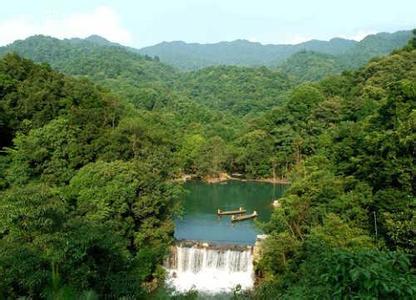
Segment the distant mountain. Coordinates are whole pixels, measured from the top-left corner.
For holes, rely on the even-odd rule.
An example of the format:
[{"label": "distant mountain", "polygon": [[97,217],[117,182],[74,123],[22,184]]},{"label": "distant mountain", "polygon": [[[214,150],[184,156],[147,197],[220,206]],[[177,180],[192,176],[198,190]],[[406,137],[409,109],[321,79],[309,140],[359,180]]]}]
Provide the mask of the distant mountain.
[{"label": "distant mountain", "polygon": [[401,48],[407,44],[412,35],[412,31],[400,31],[393,33],[381,33],[370,35],[365,38],[358,43],[353,47],[347,51],[342,55],[338,57],[339,62],[345,66],[352,68],[356,68],[362,66],[368,62],[372,58],[388,54],[394,50]]},{"label": "distant mountain", "polygon": [[282,63],[292,55],[301,51],[309,51],[341,57],[345,57],[344,61],[350,61],[351,67],[360,66],[367,62],[372,57],[386,54],[397,48],[404,46],[407,42],[411,35],[410,31],[401,31],[394,33],[381,33],[374,35],[370,35],[360,42],[339,38],[335,38],[328,41],[313,40],[295,45],[263,45],[259,43],[250,42],[246,40],[238,40],[230,42],[222,42],[211,44],[185,43],[181,41],[169,42],[165,42],[138,50],[140,54],[145,54],[151,56],[158,56],[162,62],[169,64],[183,70],[192,70],[214,65],[266,66],[273,67]]},{"label": "distant mountain", "polygon": [[392,50],[400,48],[406,45],[411,36],[411,31],[400,31],[393,34],[385,33],[381,33],[368,36],[341,54],[334,55],[326,54],[321,52],[307,51],[297,52],[279,64],[278,69],[287,74],[299,82],[306,81],[314,81],[319,80],[326,76],[340,73],[344,70],[355,69],[365,65],[370,59],[390,53]]},{"label": "distant mountain", "polygon": [[300,51],[314,51],[334,55],[341,54],[355,45],[355,41],[336,38],[329,41],[312,40],[307,42],[295,45],[263,45],[259,43],[250,42],[246,40],[238,40],[230,42],[221,42],[213,44],[209,44],[187,43],[179,41],[175,42],[164,42],[153,46],[140,49],[138,53],[154,56],[158,56],[162,62],[175,66],[183,70],[192,70],[214,65],[267,66],[274,66],[281,62],[293,54]]},{"label": "distant mountain", "polygon": [[180,92],[184,99],[193,99],[195,103],[217,110],[231,112],[238,115],[244,115],[250,112],[258,112],[271,108],[279,102],[281,94],[292,86],[291,82],[287,76],[277,71],[266,68],[251,68],[235,66],[218,66],[188,73],[180,73],[173,67],[162,63],[155,58],[137,53],[137,50],[116,44],[98,36],[91,36],[85,39],[74,38],[62,40],[46,36],[38,35],[11,44],[5,47],[0,48],[0,55],[10,52],[15,52],[20,55],[38,62],[50,64],[53,68],[68,74],[78,76],[85,76],[98,83],[110,89],[137,106],[152,109],[157,107],[164,106],[175,98],[175,93]]},{"label": "distant mountain", "polygon": [[281,103],[286,92],[293,86],[292,82],[285,74],[269,68],[263,67],[219,66],[213,66],[199,70],[183,73],[180,79],[177,83],[178,89],[190,98],[199,103],[218,111],[227,111],[240,116],[265,111]]},{"label": "distant mountain", "polygon": [[176,72],[173,67],[160,63],[158,60],[135,53],[130,49],[97,36],[91,36],[85,39],[74,38],[62,40],[46,36],[38,35],[26,39],[17,41],[5,47],[0,47],[0,56],[10,52],[15,52],[20,55],[39,63],[48,63],[53,68],[66,74],[77,76],[85,76],[102,85],[113,90],[124,98],[132,102],[138,101],[143,92],[149,93],[156,89],[167,89],[166,85],[175,77]]},{"label": "distant mountain", "polygon": [[[295,45],[264,45],[243,40],[210,44],[189,44],[182,42],[166,42],[139,50],[118,44],[96,35],[85,38],[60,39],[39,35],[16,41],[8,46],[0,47],[0,55],[12,52],[41,63],[48,63],[55,69],[70,75],[87,77],[112,90],[131,102],[142,104],[145,99],[156,99],[147,106],[152,107],[156,101],[169,101],[172,87],[182,81],[187,82],[187,89],[197,94],[198,102],[211,106],[243,114],[254,108],[244,107],[235,104],[237,100],[227,92],[228,87],[236,95],[237,86],[246,79],[247,87],[258,85],[259,78],[272,82],[274,76],[279,83],[277,91],[285,91],[290,82],[316,81],[326,76],[340,73],[344,70],[360,67],[374,57],[386,54],[405,45],[411,36],[411,31],[401,31],[394,33],[381,33],[368,36],[360,42],[338,38],[327,41],[313,40]],[[220,65],[252,67],[265,66],[281,71],[269,73],[259,67],[251,71],[243,68],[231,69],[211,69],[206,72],[194,73],[189,76],[181,76],[175,67],[184,70],[198,70],[204,67]],[[224,81],[224,93],[210,90],[203,82],[205,76],[220,76]],[[262,93],[263,87],[254,92],[249,89],[241,91],[240,99],[259,98],[265,97]],[[275,102],[271,97],[264,107],[268,107]],[[205,87],[197,92],[196,87]],[[220,99],[220,105],[213,104]],[[211,98],[212,92],[216,99]],[[191,76],[196,76],[195,81]],[[282,78],[280,73],[284,73]]]},{"label": "distant mountain", "polygon": [[111,42],[104,38],[98,35],[92,35],[84,39],[84,41],[88,41],[94,43],[98,45],[105,46],[120,46],[119,44]]},{"label": "distant mountain", "polygon": [[166,79],[174,70],[173,68],[163,64],[156,60],[133,52],[126,47],[109,41],[99,36],[91,36],[85,39],[75,38],[62,40],[48,36],[36,35],[23,40],[19,40],[5,47],[0,47],[0,55],[9,52],[15,52],[20,55],[39,63],[48,63],[54,68],[67,74],[74,75],[83,75],[92,77],[103,76],[110,78],[116,78],[123,75],[127,72],[131,71],[135,74],[134,78],[141,81],[151,81],[155,79]]},{"label": "distant mountain", "polygon": [[342,64],[338,60],[336,56],[310,51],[301,51],[294,54],[287,59],[281,64],[279,65],[278,70],[290,76],[296,80],[300,82],[309,81],[316,81],[321,79],[328,75],[340,73],[344,69]]}]

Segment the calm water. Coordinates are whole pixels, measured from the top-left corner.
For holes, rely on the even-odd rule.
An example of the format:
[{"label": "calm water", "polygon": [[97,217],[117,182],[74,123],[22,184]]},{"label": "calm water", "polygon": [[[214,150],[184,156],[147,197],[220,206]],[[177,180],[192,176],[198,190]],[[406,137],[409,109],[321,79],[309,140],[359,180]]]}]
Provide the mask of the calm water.
[{"label": "calm water", "polygon": [[272,210],[272,204],[273,200],[279,198],[285,190],[286,185],[275,185],[267,183],[231,181],[226,183],[214,184],[208,184],[201,182],[189,182],[184,185],[187,191],[184,201],[184,213],[183,217],[176,220],[176,226],[175,235],[176,239],[181,239],[205,241],[213,241],[217,243],[251,244],[255,243],[256,235],[260,233],[253,220],[248,220],[241,222],[231,223],[230,216],[217,217],[217,208],[224,210],[233,210],[237,209],[241,206],[247,210],[247,214],[251,214],[255,209],[258,213],[257,221],[265,221],[269,220]]}]

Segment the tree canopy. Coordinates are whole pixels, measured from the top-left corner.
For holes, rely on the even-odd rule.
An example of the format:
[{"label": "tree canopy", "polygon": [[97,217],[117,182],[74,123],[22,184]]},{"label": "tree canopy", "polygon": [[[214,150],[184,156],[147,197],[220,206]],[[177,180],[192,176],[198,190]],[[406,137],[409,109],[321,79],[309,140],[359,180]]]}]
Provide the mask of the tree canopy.
[{"label": "tree canopy", "polygon": [[[35,60],[38,64],[11,52],[0,58],[0,296],[7,298],[84,298],[89,296],[146,298],[160,285],[164,275],[161,265],[173,239],[174,217],[179,212],[182,189],[175,179],[187,173],[201,177],[236,172],[248,178],[278,178],[290,180],[291,184],[269,222],[261,225],[268,235],[256,271],[259,281],[253,297],[261,299],[414,299],[416,294],[416,179],[416,52],[415,37],[403,48],[381,58],[375,58],[356,71],[346,71],[332,53],[301,52],[278,71],[263,67],[215,66],[187,73],[181,73],[159,61],[96,37],[61,41],[45,37],[36,37],[15,43],[2,51],[14,50]],[[363,42],[380,46],[378,39],[392,36],[376,35]],[[342,74],[326,77],[328,73],[342,70]]]}]

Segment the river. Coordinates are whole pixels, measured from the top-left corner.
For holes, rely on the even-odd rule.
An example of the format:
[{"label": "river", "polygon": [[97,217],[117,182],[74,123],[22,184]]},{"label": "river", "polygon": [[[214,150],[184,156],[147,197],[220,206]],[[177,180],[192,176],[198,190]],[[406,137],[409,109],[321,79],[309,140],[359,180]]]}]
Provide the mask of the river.
[{"label": "river", "polygon": [[255,209],[258,214],[257,221],[268,221],[272,212],[272,202],[281,196],[287,186],[275,184],[255,182],[229,181],[217,184],[209,184],[202,182],[192,181],[185,184],[186,194],[183,203],[184,215],[176,220],[175,238],[178,240],[194,240],[208,242],[213,242],[217,244],[254,244],[256,239],[256,235],[260,233],[253,220],[250,220],[242,222],[232,223],[229,216],[217,217],[217,209],[228,210],[234,210],[242,207],[247,210],[247,214],[251,214]]},{"label": "river", "polygon": [[209,184],[195,181],[184,184],[187,192],[183,202],[184,215],[176,220],[175,238],[177,239],[176,245],[171,248],[171,252],[165,266],[168,272],[167,285],[179,292],[185,292],[194,289],[206,297],[221,294],[228,299],[233,289],[239,286],[244,290],[254,288],[253,246],[256,240],[256,236],[261,233],[253,219],[232,223],[230,216],[217,217],[217,209],[228,210],[235,210],[242,206],[250,214],[255,210],[258,214],[257,220],[263,222],[268,221],[273,210],[272,204],[274,199],[280,198],[286,188],[286,185],[274,185],[269,183],[230,181],[218,184]]}]

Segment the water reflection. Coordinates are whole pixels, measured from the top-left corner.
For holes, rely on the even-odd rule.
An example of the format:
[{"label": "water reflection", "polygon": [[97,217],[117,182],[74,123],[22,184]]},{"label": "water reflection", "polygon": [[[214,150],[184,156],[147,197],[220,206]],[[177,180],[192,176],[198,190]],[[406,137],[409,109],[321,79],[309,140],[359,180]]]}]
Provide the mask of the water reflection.
[{"label": "water reflection", "polygon": [[184,217],[176,219],[176,228],[175,235],[176,239],[185,239],[205,241],[213,241],[217,243],[251,244],[255,242],[256,235],[260,233],[253,220],[249,220],[241,222],[232,223],[229,216],[218,216],[216,212],[218,208],[224,210],[234,210],[242,207],[247,210],[247,214],[251,214],[255,209],[258,213],[257,221],[267,221],[270,217],[272,210],[272,202],[281,196],[287,186],[283,185],[275,185],[267,183],[230,181],[225,184],[208,184],[201,182],[189,182],[184,185],[188,192],[185,197],[184,202]]}]

